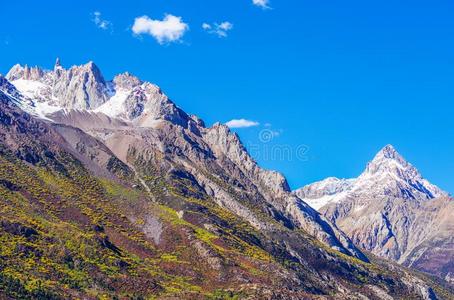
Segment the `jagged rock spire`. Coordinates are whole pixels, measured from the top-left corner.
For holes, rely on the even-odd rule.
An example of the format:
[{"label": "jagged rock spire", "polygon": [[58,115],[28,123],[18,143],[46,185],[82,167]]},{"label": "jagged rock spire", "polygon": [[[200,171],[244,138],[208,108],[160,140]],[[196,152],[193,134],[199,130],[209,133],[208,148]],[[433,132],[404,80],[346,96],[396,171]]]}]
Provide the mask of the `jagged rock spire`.
[{"label": "jagged rock spire", "polygon": [[54,68],[54,70],[62,67],[61,64],[60,58],[58,57],[57,56]]},{"label": "jagged rock spire", "polygon": [[400,170],[408,170],[413,176],[417,175],[418,171],[400,155],[397,151],[392,145],[388,144],[377,153],[371,162],[367,166],[366,172],[371,173],[375,173],[381,171],[390,172],[394,173]]},{"label": "jagged rock spire", "polygon": [[393,145],[389,144],[388,144],[379,151],[373,160],[374,161],[393,160],[397,161],[402,164],[404,165],[408,164],[405,160],[397,151]]}]

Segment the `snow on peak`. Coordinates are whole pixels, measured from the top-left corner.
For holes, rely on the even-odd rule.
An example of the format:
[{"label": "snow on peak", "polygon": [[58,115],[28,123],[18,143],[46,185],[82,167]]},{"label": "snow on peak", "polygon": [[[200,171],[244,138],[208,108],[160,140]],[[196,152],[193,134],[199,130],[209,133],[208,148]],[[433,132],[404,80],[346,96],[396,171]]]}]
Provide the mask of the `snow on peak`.
[{"label": "snow on peak", "polygon": [[166,120],[175,124],[186,126],[190,118],[181,110],[163,93],[159,87],[148,82],[144,82],[127,72],[118,75],[111,81],[105,81],[100,69],[91,61],[83,65],[72,67],[68,69],[63,68],[58,57],[52,70],[42,70],[41,68],[16,65],[8,72],[7,78],[31,104],[25,110],[38,117],[46,118],[56,111],[64,109],[71,109],[101,112],[111,117],[124,119],[145,127],[149,124],[154,124],[154,120]]},{"label": "snow on peak", "polygon": [[355,179],[341,179],[334,177],[329,177],[321,181],[313,183],[295,191],[294,194],[307,203],[312,207],[317,210],[331,202],[336,202],[340,200],[353,186],[355,182]]},{"label": "snow on peak", "polygon": [[388,145],[379,151],[372,161],[368,163],[364,172],[357,179],[340,179],[333,177],[308,185],[296,191],[295,194],[310,205],[317,210],[330,203],[342,201],[354,195],[363,199],[374,199],[378,197],[400,198],[419,201],[424,201],[443,196],[447,196],[448,194],[422,177],[418,170],[404,159],[396,150],[392,145]]},{"label": "snow on peak", "polygon": [[404,176],[411,177],[416,177],[420,176],[419,172],[398,153],[395,148],[391,145],[387,145],[377,153],[373,160],[369,162],[364,173],[363,172],[364,176],[371,176],[379,174],[386,174],[395,176],[400,177]]},{"label": "snow on peak", "polygon": [[367,166],[366,170],[358,177],[354,190],[362,192],[363,189],[368,189],[370,193],[386,194],[394,197],[398,197],[408,199],[416,199],[425,200],[447,195],[448,194],[426,180],[415,167],[404,159],[396,150],[393,146],[388,145],[383,148]]},{"label": "snow on peak", "polygon": [[371,162],[371,163],[378,164],[383,164],[389,162],[393,162],[393,161],[398,163],[404,167],[407,167],[409,164],[397,151],[392,145],[387,145],[379,151]]},{"label": "snow on peak", "polygon": [[402,157],[397,151],[392,144],[388,144],[379,151],[374,159],[386,158],[391,159],[401,160],[403,159]]}]

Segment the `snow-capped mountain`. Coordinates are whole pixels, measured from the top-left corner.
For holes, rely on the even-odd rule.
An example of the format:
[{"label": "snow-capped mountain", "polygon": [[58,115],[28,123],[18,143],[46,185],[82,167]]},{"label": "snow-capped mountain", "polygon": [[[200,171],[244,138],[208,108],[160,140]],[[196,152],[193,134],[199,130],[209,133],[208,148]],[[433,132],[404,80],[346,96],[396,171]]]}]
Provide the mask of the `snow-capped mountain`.
[{"label": "snow-capped mountain", "polygon": [[[386,145],[368,164],[365,170],[357,179],[344,179],[330,178],[308,185],[298,190],[294,193],[318,210],[322,214],[349,235],[355,244],[382,257],[389,258],[408,266],[413,266],[425,271],[448,278],[454,271],[454,241],[452,237],[454,233],[454,219],[444,217],[448,214],[454,217],[454,201],[449,198],[449,194],[423,178],[416,168],[406,161],[391,145]],[[438,250],[434,253],[432,248],[436,245]]]},{"label": "snow-capped mountain", "polygon": [[154,126],[156,120],[165,119],[183,125],[188,122],[188,116],[163,94],[159,87],[147,82],[143,82],[127,72],[116,76],[112,81],[106,81],[98,67],[92,62],[79,66],[73,66],[68,69],[62,67],[58,58],[53,70],[44,70],[38,67],[15,65],[8,73],[6,77],[24,97],[22,101],[22,108],[33,115],[43,118],[60,111],[71,110],[83,110],[96,113],[100,112],[111,117],[133,122],[140,127]]},{"label": "snow-capped mountain", "polygon": [[[248,153],[236,134],[230,131],[228,127],[218,123],[208,129],[197,116],[190,116],[178,107],[154,84],[142,81],[129,73],[118,74],[113,80],[106,80],[99,69],[93,62],[65,69],[58,59],[53,70],[44,70],[40,68],[16,65],[9,71],[6,77],[22,96],[16,100],[21,108],[33,115],[50,122],[78,128],[103,142],[121,161],[138,170],[143,165],[135,166],[135,159],[150,160],[155,169],[162,168],[162,173],[170,173],[176,169],[186,172],[221,206],[244,218],[260,230],[276,230],[275,225],[263,221],[259,216],[263,213],[291,227],[299,227],[334,249],[365,260],[368,259],[351,242],[346,236],[290,191],[286,180],[281,174],[260,168]],[[225,185],[231,185],[235,187],[225,191]],[[216,173],[217,178],[205,175]]]},{"label": "snow-capped mountain", "polygon": [[448,194],[422,177],[416,168],[409,163],[396,151],[392,145],[388,145],[383,148],[367,166],[365,172],[361,174],[355,182],[355,187],[351,190],[354,192],[367,188],[370,193],[383,193],[384,195],[405,198],[403,199],[427,200],[443,196],[447,196]]},{"label": "snow-capped mountain", "polygon": [[408,199],[426,200],[449,195],[422,177],[418,170],[404,159],[395,149],[392,145],[387,145],[377,153],[373,160],[369,162],[365,170],[358,178],[348,179],[340,179],[333,177],[308,185],[295,191],[295,194],[305,201],[317,210],[328,204],[338,202],[350,196],[366,193],[376,196],[380,195]]}]

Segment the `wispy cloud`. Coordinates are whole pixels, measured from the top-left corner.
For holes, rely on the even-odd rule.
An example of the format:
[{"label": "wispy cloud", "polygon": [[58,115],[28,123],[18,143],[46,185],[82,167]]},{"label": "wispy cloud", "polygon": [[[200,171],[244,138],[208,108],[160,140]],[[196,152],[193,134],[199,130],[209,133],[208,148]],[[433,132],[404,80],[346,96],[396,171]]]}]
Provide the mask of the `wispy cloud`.
[{"label": "wispy cloud", "polygon": [[269,3],[271,1],[267,0],[252,0],[252,3],[255,5],[264,9],[270,9],[271,7],[270,8]]},{"label": "wispy cloud", "polygon": [[184,23],[181,17],[178,17],[170,14],[166,14],[162,20],[154,20],[145,15],[140,17],[135,18],[132,28],[133,33],[137,35],[147,34],[153,37],[157,40],[159,44],[163,44],[180,41],[181,39],[189,28],[188,24]]},{"label": "wispy cloud", "polygon": [[254,127],[260,125],[259,123],[254,121],[243,119],[234,119],[230,121],[225,124],[230,128],[243,128]]},{"label": "wispy cloud", "polygon": [[113,27],[113,26],[112,22],[102,18],[102,16],[101,12],[97,11],[96,11],[92,13],[93,18],[92,20],[96,26],[100,29],[105,30],[112,29]]},{"label": "wispy cloud", "polygon": [[227,37],[229,31],[233,29],[233,24],[227,21],[220,23],[215,23],[211,24],[205,23],[202,24],[202,28],[208,33],[217,35],[219,37]]}]

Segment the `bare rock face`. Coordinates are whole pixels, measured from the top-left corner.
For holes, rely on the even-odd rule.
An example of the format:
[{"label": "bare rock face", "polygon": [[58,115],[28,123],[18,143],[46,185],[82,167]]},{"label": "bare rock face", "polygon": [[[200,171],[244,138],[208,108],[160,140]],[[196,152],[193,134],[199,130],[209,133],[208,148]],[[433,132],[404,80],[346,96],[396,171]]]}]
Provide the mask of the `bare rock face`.
[{"label": "bare rock face", "polygon": [[225,156],[236,165],[247,178],[252,178],[251,184],[255,187],[264,199],[293,222],[295,226],[302,228],[328,245],[339,251],[356,256],[362,259],[366,259],[364,255],[358,250],[342,232],[331,226],[329,222],[322,217],[314,210],[300,199],[291,193],[287,181],[283,175],[277,172],[265,170],[259,167],[253,159],[251,158],[235,133],[231,133],[228,127],[217,123],[207,130],[204,136],[204,140],[208,143],[216,156]]},{"label": "bare rock face", "polygon": [[367,166],[365,171],[357,178],[348,180],[329,178],[323,181],[309,185],[295,192],[299,196],[319,210],[325,217],[333,222],[347,234],[356,245],[379,256],[394,260],[402,264],[422,270],[445,278],[454,271],[454,246],[451,238],[454,232],[454,220],[445,216],[454,216],[454,200],[450,199],[448,194],[422,177],[415,167],[406,161],[392,146],[388,145],[381,150]]},{"label": "bare rock face", "polygon": [[62,68],[58,59],[53,71],[45,71],[38,67],[32,67],[16,65],[9,71],[6,77],[11,82],[16,85],[19,90],[26,87],[30,88],[34,94],[41,94],[43,99],[40,101],[45,101],[57,107],[73,109],[94,109],[108,100],[108,87],[98,67],[92,61],[82,66],[74,66],[67,70]]},{"label": "bare rock face", "polygon": [[162,119],[186,128],[189,117],[172,102],[169,99],[165,94],[163,94],[160,88],[150,83],[143,83],[140,89],[134,90],[132,95],[130,95],[126,101],[126,110],[130,119],[134,119],[137,125],[141,127],[148,127],[153,125],[156,120]]},{"label": "bare rock face", "polygon": [[6,78],[1,75],[0,76],[0,91],[1,91],[12,98],[18,100],[16,101],[20,101],[22,99],[22,95],[20,93],[13,84],[10,83]]},{"label": "bare rock face", "polygon": [[[402,264],[428,273],[437,275],[454,285],[454,278],[452,277],[454,273],[454,224],[453,220],[454,212],[454,199],[447,197],[440,197],[428,202],[423,205],[420,212],[415,214],[411,230],[409,230],[409,237],[412,247],[398,260]],[[416,239],[420,243],[413,243]]]},{"label": "bare rock face", "polygon": [[58,105],[62,107],[66,107],[76,109],[95,109],[107,101],[108,97],[108,92],[106,83],[98,67],[92,62],[90,62],[82,66],[73,67],[68,70],[63,70],[60,72],[54,72],[52,95],[59,100]]},{"label": "bare rock face", "polygon": [[127,72],[115,76],[113,80],[113,84],[114,83],[116,88],[118,89],[131,90],[136,87],[141,85],[142,81],[138,78]]},{"label": "bare rock face", "polygon": [[208,143],[215,154],[226,156],[231,161],[241,168],[243,172],[258,182],[258,188],[265,193],[270,192],[279,195],[286,195],[290,190],[287,181],[283,175],[277,172],[265,170],[259,167],[247,151],[236,134],[231,132],[227,126],[216,122],[212,127],[205,131],[204,140]]}]

